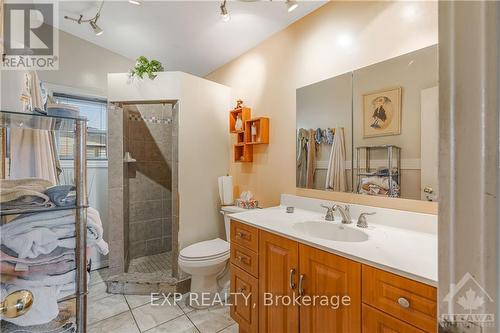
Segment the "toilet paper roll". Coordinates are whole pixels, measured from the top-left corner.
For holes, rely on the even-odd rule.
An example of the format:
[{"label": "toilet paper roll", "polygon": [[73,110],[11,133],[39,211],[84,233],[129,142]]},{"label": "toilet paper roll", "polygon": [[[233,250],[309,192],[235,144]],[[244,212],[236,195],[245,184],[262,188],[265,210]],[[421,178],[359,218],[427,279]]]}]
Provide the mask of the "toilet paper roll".
[{"label": "toilet paper roll", "polygon": [[221,203],[223,205],[232,205],[234,201],[233,198],[233,181],[232,176],[222,176],[218,178],[219,192]]}]

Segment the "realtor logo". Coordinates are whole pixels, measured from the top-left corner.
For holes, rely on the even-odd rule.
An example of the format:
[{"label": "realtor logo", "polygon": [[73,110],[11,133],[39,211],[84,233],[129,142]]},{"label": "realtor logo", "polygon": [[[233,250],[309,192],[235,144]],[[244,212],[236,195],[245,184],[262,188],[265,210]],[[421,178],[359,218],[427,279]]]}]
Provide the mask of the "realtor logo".
[{"label": "realtor logo", "polygon": [[480,326],[488,326],[493,327],[495,323],[494,313],[484,313],[485,306],[494,302],[492,298],[487,292],[470,273],[466,273],[457,284],[451,284],[449,293],[444,297],[443,301],[448,303],[448,309],[454,309],[455,313],[441,314],[441,325],[446,326],[468,326],[472,324]]},{"label": "realtor logo", "polygon": [[2,69],[57,69],[57,36],[56,21],[54,15],[55,10],[53,3],[9,3],[3,5],[4,39],[4,44],[2,64]]}]

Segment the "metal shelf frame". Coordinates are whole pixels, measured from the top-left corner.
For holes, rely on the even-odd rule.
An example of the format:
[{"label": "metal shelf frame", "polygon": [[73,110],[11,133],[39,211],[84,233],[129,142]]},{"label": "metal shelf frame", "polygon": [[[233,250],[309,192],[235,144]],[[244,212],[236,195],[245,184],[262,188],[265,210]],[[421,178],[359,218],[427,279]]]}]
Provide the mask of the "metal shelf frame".
[{"label": "metal shelf frame", "polygon": [[[87,310],[88,306],[87,301],[88,290],[87,263],[87,209],[88,205],[87,190],[86,152],[87,132],[87,119],[84,117],[67,117],[46,115],[34,113],[28,113],[0,110],[0,128],[17,128],[54,131],[60,130],[71,131],[75,133],[74,163],[76,194],[76,205],[68,208],[75,210],[76,247],[75,251],[76,263],[76,292],[74,296],[76,299],[76,328],[78,333],[83,333],[87,332]],[[27,211],[16,211],[16,214],[29,213],[35,213],[40,211]],[[6,211],[4,215],[9,215]]]}]

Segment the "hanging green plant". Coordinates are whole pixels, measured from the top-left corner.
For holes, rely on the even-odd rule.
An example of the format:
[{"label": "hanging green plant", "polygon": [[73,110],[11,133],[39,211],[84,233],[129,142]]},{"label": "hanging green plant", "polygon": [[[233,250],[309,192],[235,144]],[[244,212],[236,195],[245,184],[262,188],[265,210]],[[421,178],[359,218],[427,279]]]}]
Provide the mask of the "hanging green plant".
[{"label": "hanging green plant", "polygon": [[150,80],[152,80],[156,78],[155,72],[160,72],[164,70],[163,66],[159,61],[155,60],[149,61],[145,56],[141,56],[137,58],[136,63],[134,67],[130,72],[130,76],[132,77],[136,76],[142,79],[146,73]]}]

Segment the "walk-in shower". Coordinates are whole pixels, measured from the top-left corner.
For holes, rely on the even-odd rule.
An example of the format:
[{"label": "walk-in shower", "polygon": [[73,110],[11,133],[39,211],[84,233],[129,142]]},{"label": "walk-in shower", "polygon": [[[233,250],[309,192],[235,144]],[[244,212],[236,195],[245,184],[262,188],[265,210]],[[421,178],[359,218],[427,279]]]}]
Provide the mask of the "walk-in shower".
[{"label": "walk-in shower", "polygon": [[109,236],[117,240],[111,244],[110,265],[111,277],[107,289],[112,292],[129,293],[148,293],[154,291],[172,291],[178,282],[177,257],[176,253],[178,224],[177,185],[177,144],[177,104],[172,102],[159,102],[157,103],[128,103],[112,104],[109,111],[110,136],[109,171],[110,218],[111,232],[116,229],[119,234]]}]

